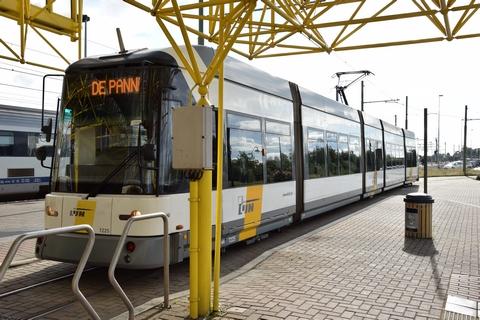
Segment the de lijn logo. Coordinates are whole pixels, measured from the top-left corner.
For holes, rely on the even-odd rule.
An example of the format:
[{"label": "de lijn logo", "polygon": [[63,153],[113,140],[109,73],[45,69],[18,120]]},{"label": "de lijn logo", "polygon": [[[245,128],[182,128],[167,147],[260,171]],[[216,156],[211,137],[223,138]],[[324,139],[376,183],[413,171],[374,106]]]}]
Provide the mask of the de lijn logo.
[{"label": "de lijn logo", "polygon": [[250,199],[240,203],[239,206],[238,214],[241,215],[253,212],[255,207],[255,203],[260,199]]},{"label": "de lijn logo", "polygon": [[84,208],[72,208],[74,209],[70,210],[70,216],[81,217],[85,217],[86,213],[93,210],[92,209]]}]

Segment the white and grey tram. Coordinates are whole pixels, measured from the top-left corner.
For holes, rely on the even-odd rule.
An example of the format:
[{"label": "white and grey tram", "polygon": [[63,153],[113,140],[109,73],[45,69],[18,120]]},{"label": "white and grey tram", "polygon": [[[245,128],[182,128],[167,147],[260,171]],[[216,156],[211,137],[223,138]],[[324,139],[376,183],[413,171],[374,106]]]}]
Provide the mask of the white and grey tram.
[{"label": "white and grey tram", "polygon": [[[0,105],[0,201],[5,201],[25,198],[30,197],[39,197],[47,193],[50,179],[50,170],[42,166],[40,162],[35,158],[35,149],[41,145],[44,145],[51,150],[51,143],[45,142],[45,137],[41,136],[39,125],[41,117],[41,109],[30,108],[6,105]],[[50,117],[55,117],[55,112],[49,111],[45,111],[46,115]],[[50,163],[50,156],[45,163]]]},{"label": "white and grey tram", "polygon": [[[223,247],[261,234],[398,186],[411,183],[419,178],[414,134],[341,104],[282,79],[275,77],[232,58],[225,60],[224,179],[222,239]],[[130,211],[140,210],[143,214],[162,211],[170,214],[171,263],[179,262],[188,256],[189,228],[188,182],[183,173],[172,168],[172,110],[196,103],[194,84],[172,49],[146,50],[83,59],[73,64],[66,70],[61,107],[57,116],[57,140],[52,172],[52,191],[45,199],[45,226],[49,228],[86,223],[91,224],[96,232],[96,243],[89,261],[93,264],[102,265],[108,264]],[[161,221],[149,220],[133,226],[119,265],[125,268],[150,268],[162,265],[161,247],[163,239]],[[82,234],[74,233],[38,239],[36,250],[37,257],[62,261],[77,261],[87,238]],[[213,57],[214,49],[195,46],[195,53],[204,70]],[[210,85],[210,99],[213,105],[217,104],[217,81]]]}]

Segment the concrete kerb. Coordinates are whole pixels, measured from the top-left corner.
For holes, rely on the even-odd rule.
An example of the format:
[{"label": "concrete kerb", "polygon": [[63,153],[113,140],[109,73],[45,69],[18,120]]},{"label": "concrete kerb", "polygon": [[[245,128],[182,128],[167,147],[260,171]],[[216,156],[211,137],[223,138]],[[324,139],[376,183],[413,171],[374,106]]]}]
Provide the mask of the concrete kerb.
[{"label": "concrete kerb", "polygon": [[[351,217],[362,213],[368,210],[368,206],[355,212],[328,223],[327,224],[289,241],[266,251],[256,258],[238,269],[220,278],[220,283],[224,284],[248,272],[264,261],[275,253],[298,242],[308,238],[319,232],[331,227],[346,220]],[[135,315],[139,315],[142,313],[159,306],[163,303],[163,296],[155,298],[139,306],[135,307]],[[189,289],[169,295],[170,296],[171,305],[174,300],[188,296]],[[128,311],[127,311],[111,319],[112,320],[121,320],[128,319]],[[389,198],[384,195],[385,198],[374,203],[378,204],[385,201]],[[403,207],[403,200],[401,204]]]}]

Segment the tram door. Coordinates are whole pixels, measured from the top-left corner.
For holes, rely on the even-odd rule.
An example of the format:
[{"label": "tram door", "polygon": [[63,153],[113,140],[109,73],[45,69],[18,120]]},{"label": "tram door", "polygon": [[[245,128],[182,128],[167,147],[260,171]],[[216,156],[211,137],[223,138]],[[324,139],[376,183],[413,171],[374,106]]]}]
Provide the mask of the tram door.
[{"label": "tram door", "polygon": [[366,188],[367,192],[374,192],[383,186],[383,161],[382,142],[372,139],[366,139],[366,159],[367,157]]}]

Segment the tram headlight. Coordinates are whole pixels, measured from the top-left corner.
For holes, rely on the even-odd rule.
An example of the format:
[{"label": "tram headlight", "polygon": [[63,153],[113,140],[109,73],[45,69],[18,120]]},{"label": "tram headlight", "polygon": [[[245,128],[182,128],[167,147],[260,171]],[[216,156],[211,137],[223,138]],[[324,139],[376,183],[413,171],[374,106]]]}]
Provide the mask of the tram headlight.
[{"label": "tram headlight", "polygon": [[57,217],[58,215],[58,211],[54,208],[50,206],[46,206],[46,210],[45,208],[46,214],[48,216]]},{"label": "tram headlight", "polygon": [[130,215],[131,217],[143,215],[142,214],[139,210],[134,210],[132,211],[131,211]]}]

